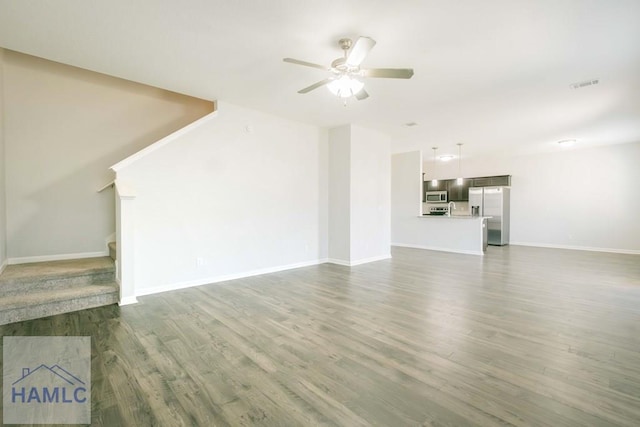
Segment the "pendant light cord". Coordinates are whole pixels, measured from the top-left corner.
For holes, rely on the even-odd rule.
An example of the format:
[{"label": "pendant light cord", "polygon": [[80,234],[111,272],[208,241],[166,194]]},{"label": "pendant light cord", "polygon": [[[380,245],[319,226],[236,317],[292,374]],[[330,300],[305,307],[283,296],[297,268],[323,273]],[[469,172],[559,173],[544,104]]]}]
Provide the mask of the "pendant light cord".
[{"label": "pendant light cord", "polygon": [[457,185],[462,185],[463,183],[463,179],[461,171],[461,148],[463,144],[461,143],[457,143],[458,147],[459,154],[458,159],[458,177],[456,181]]},{"label": "pendant light cord", "polygon": [[438,147],[432,147],[433,151],[434,166],[433,171],[433,177],[431,181],[432,185],[437,185],[437,179],[435,178],[436,174],[436,161],[437,163],[436,156],[436,151]]}]

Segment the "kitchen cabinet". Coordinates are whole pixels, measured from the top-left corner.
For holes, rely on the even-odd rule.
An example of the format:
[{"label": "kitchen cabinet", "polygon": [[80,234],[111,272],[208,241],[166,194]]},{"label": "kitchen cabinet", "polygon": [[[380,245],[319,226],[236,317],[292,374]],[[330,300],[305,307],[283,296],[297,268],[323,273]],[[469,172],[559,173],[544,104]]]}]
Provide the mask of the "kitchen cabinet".
[{"label": "kitchen cabinet", "polygon": [[476,187],[499,186],[511,186],[511,175],[502,175],[504,176],[481,177],[469,179],[473,181],[471,187]]},{"label": "kitchen cabinet", "polygon": [[449,201],[455,201],[453,202],[462,201],[469,201],[469,189],[472,179],[464,179],[462,184],[460,185],[457,184],[457,180],[453,179],[454,180],[447,180],[447,185],[448,197]]},{"label": "kitchen cabinet", "polygon": [[438,180],[436,185],[432,184],[432,180],[427,180],[429,181],[424,181],[424,182],[426,186],[426,190],[424,191],[447,191],[447,182],[444,180]]},{"label": "kitchen cabinet", "polygon": [[425,202],[425,192],[430,191],[447,191],[449,201],[469,201],[469,187],[476,187],[511,186],[511,175],[502,175],[500,176],[481,177],[471,178],[464,178],[462,185],[456,185],[456,179],[443,180],[441,179],[434,185],[431,180],[423,181],[422,201]]},{"label": "kitchen cabinet", "polygon": [[509,175],[506,175],[502,176],[498,176],[492,177],[492,186],[510,186],[511,184],[511,176]]}]

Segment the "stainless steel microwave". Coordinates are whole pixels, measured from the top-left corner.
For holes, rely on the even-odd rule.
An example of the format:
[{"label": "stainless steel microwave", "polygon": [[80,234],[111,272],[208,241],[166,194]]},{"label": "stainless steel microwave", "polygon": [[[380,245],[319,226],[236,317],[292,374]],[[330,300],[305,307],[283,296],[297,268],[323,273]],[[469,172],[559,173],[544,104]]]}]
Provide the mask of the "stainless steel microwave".
[{"label": "stainless steel microwave", "polygon": [[425,194],[425,201],[428,203],[446,203],[448,200],[447,195],[447,191],[427,191]]}]

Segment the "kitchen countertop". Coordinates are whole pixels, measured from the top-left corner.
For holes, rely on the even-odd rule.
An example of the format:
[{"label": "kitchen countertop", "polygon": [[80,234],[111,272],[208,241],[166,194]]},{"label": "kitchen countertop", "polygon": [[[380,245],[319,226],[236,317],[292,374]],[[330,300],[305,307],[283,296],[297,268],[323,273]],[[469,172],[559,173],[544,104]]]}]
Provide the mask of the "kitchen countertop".
[{"label": "kitchen countertop", "polygon": [[482,216],[460,215],[454,215],[450,216],[444,215],[434,215],[424,214],[426,215],[421,215],[418,217],[425,218],[438,218],[459,219],[486,219],[493,218],[490,216]]}]

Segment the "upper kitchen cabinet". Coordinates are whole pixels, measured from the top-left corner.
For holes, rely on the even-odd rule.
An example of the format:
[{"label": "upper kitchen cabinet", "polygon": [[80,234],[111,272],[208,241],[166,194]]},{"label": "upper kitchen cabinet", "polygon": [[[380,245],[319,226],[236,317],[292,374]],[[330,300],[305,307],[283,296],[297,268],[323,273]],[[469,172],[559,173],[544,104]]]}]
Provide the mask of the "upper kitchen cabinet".
[{"label": "upper kitchen cabinet", "polygon": [[464,179],[462,184],[458,185],[457,180],[453,179],[454,180],[447,180],[447,184],[448,196],[449,201],[469,201],[469,188],[472,182],[472,179]]},{"label": "upper kitchen cabinet", "polygon": [[511,186],[511,175],[501,175],[503,176],[481,177],[469,179],[472,181],[470,187],[476,187],[499,186]]},{"label": "upper kitchen cabinet", "polygon": [[425,185],[425,191],[447,191],[447,182],[444,180],[437,180],[437,183],[434,185],[431,180],[427,180],[429,181],[424,181]]}]

